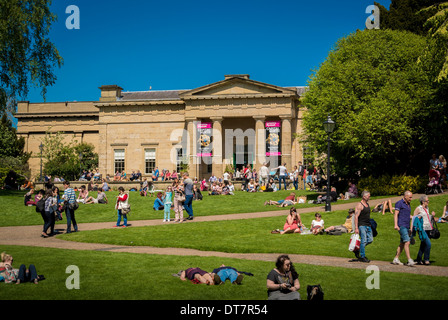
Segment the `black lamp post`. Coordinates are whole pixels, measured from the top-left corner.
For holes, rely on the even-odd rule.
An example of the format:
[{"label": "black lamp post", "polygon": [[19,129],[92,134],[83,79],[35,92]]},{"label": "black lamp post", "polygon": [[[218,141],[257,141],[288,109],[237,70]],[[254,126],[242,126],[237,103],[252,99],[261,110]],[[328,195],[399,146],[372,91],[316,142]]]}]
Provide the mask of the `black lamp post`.
[{"label": "black lamp post", "polygon": [[78,156],[80,165],[80,172],[79,179],[81,178],[82,174],[82,163],[83,155],[81,151],[80,151]]},{"label": "black lamp post", "polygon": [[42,170],[43,162],[42,158],[44,145],[43,145],[42,141],[40,145],[39,144],[40,154],[40,175],[39,182],[42,182],[43,180],[43,174]]},{"label": "black lamp post", "polygon": [[330,188],[330,143],[331,141],[330,136],[333,131],[334,131],[335,125],[335,123],[331,118],[329,114],[327,120],[323,123],[324,129],[328,136],[327,141],[327,145],[328,149],[327,154],[327,187],[326,198],[325,211],[330,213],[331,209]]}]

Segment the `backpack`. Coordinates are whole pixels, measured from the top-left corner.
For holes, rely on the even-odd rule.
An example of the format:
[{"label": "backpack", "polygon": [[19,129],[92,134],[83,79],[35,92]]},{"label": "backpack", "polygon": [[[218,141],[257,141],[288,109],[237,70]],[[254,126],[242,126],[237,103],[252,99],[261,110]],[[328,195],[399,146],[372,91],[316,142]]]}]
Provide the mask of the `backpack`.
[{"label": "backpack", "polygon": [[39,213],[43,213],[45,210],[45,199],[43,198],[39,200],[36,204],[36,212]]}]

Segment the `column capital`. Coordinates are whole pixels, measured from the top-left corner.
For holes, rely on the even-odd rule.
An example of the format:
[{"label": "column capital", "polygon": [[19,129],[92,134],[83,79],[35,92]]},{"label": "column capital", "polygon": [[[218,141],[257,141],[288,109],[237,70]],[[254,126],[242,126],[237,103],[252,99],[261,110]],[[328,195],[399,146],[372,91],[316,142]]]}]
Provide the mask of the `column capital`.
[{"label": "column capital", "polygon": [[266,116],[262,115],[256,115],[252,116],[254,120],[257,120],[262,121],[266,119]]},{"label": "column capital", "polygon": [[292,120],[292,116],[289,114],[282,114],[284,115],[279,115],[280,119],[283,120]]},{"label": "column capital", "polygon": [[221,116],[212,116],[209,118],[213,121],[223,121],[223,117]]}]

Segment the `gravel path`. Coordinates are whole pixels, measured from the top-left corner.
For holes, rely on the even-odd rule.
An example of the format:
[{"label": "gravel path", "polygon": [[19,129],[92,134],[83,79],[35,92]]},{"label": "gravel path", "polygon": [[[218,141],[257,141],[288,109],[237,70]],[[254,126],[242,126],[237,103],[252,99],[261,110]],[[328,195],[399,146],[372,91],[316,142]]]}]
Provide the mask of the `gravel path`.
[{"label": "gravel path", "polygon": [[[146,254],[178,255],[187,256],[191,255],[200,256],[211,256],[252,260],[274,261],[280,253],[272,254],[242,253],[229,253],[180,248],[165,248],[130,246],[119,246],[106,244],[88,243],[82,243],[62,240],[54,237],[44,239],[40,237],[42,226],[0,227],[0,245],[12,245],[31,246],[77,250],[89,250],[123,252]],[[432,266],[418,266],[412,267],[391,265],[391,262],[373,260],[369,263],[351,262],[352,254],[347,251],[347,258],[290,254],[292,262],[325,266],[364,269],[368,266],[376,265],[381,271],[397,272],[436,276],[448,276],[448,267]],[[286,216],[290,209],[287,210],[210,216],[198,217],[185,223],[194,223],[204,221],[210,221],[244,219],[279,216]],[[82,223],[77,225],[80,231],[112,228],[114,222],[105,222],[101,223]],[[128,222],[133,226],[153,226],[162,224],[161,220],[141,220]],[[332,210],[347,210],[354,207],[355,203],[347,203],[340,202],[332,205]],[[323,212],[325,207],[298,209],[298,213]],[[374,206],[383,200],[371,200],[369,205]],[[391,198],[393,204],[402,197]],[[57,229],[65,226],[57,225]],[[420,196],[415,194],[416,199]]]}]

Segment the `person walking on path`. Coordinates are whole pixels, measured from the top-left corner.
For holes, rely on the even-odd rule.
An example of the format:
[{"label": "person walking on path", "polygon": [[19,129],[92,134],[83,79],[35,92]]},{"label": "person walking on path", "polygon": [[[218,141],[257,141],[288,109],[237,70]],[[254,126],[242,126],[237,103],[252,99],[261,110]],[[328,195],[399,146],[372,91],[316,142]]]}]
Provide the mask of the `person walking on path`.
[{"label": "person walking on path", "polygon": [[[422,225],[421,235],[419,235],[421,242],[419,250],[417,255],[416,262],[418,264],[430,265],[430,255],[431,247],[430,232],[433,228],[432,222],[435,218],[435,213],[433,210],[430,215],[428,206],[429,202],[429,199],[427,195],[422,195],[420,198],[421,205],[416,208],[414,212],[414,219],[422,219],[421,227]],[[413,228],[415,232],[415,224],[413,224]]]},{"label": "person walking on path", "polygon": [[191,178],[189,176],[188,172],[183,173],[184,181],[183,179],[184,186],[185,198],[184,207],[189,216],[186,220],[193,220],[193,217],[194,218],[192,205],[194,193],[193,195],[193,182]]},{"label": "person walking on path", "polygon": [[67,222],[67,228],[66,233],[71,233],[71,226],[73,223],[74,231],[76,232],[78,231],[78,227],[75,218],[75,211],[74,207],[76,202],[76,196],[74,190],[70,186],[70,182],[66,181],[65,181],[63,185],[64,189],[64,193],[62,197],[66,203],[65,209]]},{"label": "person walking on path", "polygon": [[120,227],[121,220],[123,219],[123,223],[122,227],[127,227],[127,213],[123,211],[123,207],[127,205],[128,203],[128,194],[126,194],[124,189],[123,187],[119,187],[118,189],[119,193],[116,203],[115,208],[117,211],[117,216],[118,216],[116,225],[113,227]]},{"label": "person walking on path", "polygon": [[394,229],[399,231],[400,237],[400,243],[397,249],[396,255],[392,263],[398,265],[404,265],[400,262],[399,258],[404,249],[408,261],[406,265],[411,266],[415,264],[410,255],[410,234],[412,229],[410,225],[411,219],[411,208],[412,192],[406,190],[402,199],[395,204],[394,223]]},{"label": "person walking on path", "polygon": [[370,220],[370,213],[371,211],[368,202],[370,198],[370,192],[366,190],[362,192],[362,200],[357,205],[355,209],[355,233],[360,235],[360,245],[359,254],[357,250],[354,255],[357,255],[358,261],[365,262],[367,263],[371,261],[366,257],[365,252],[366,246],[373,242],[373,237],[371,225]]}]

